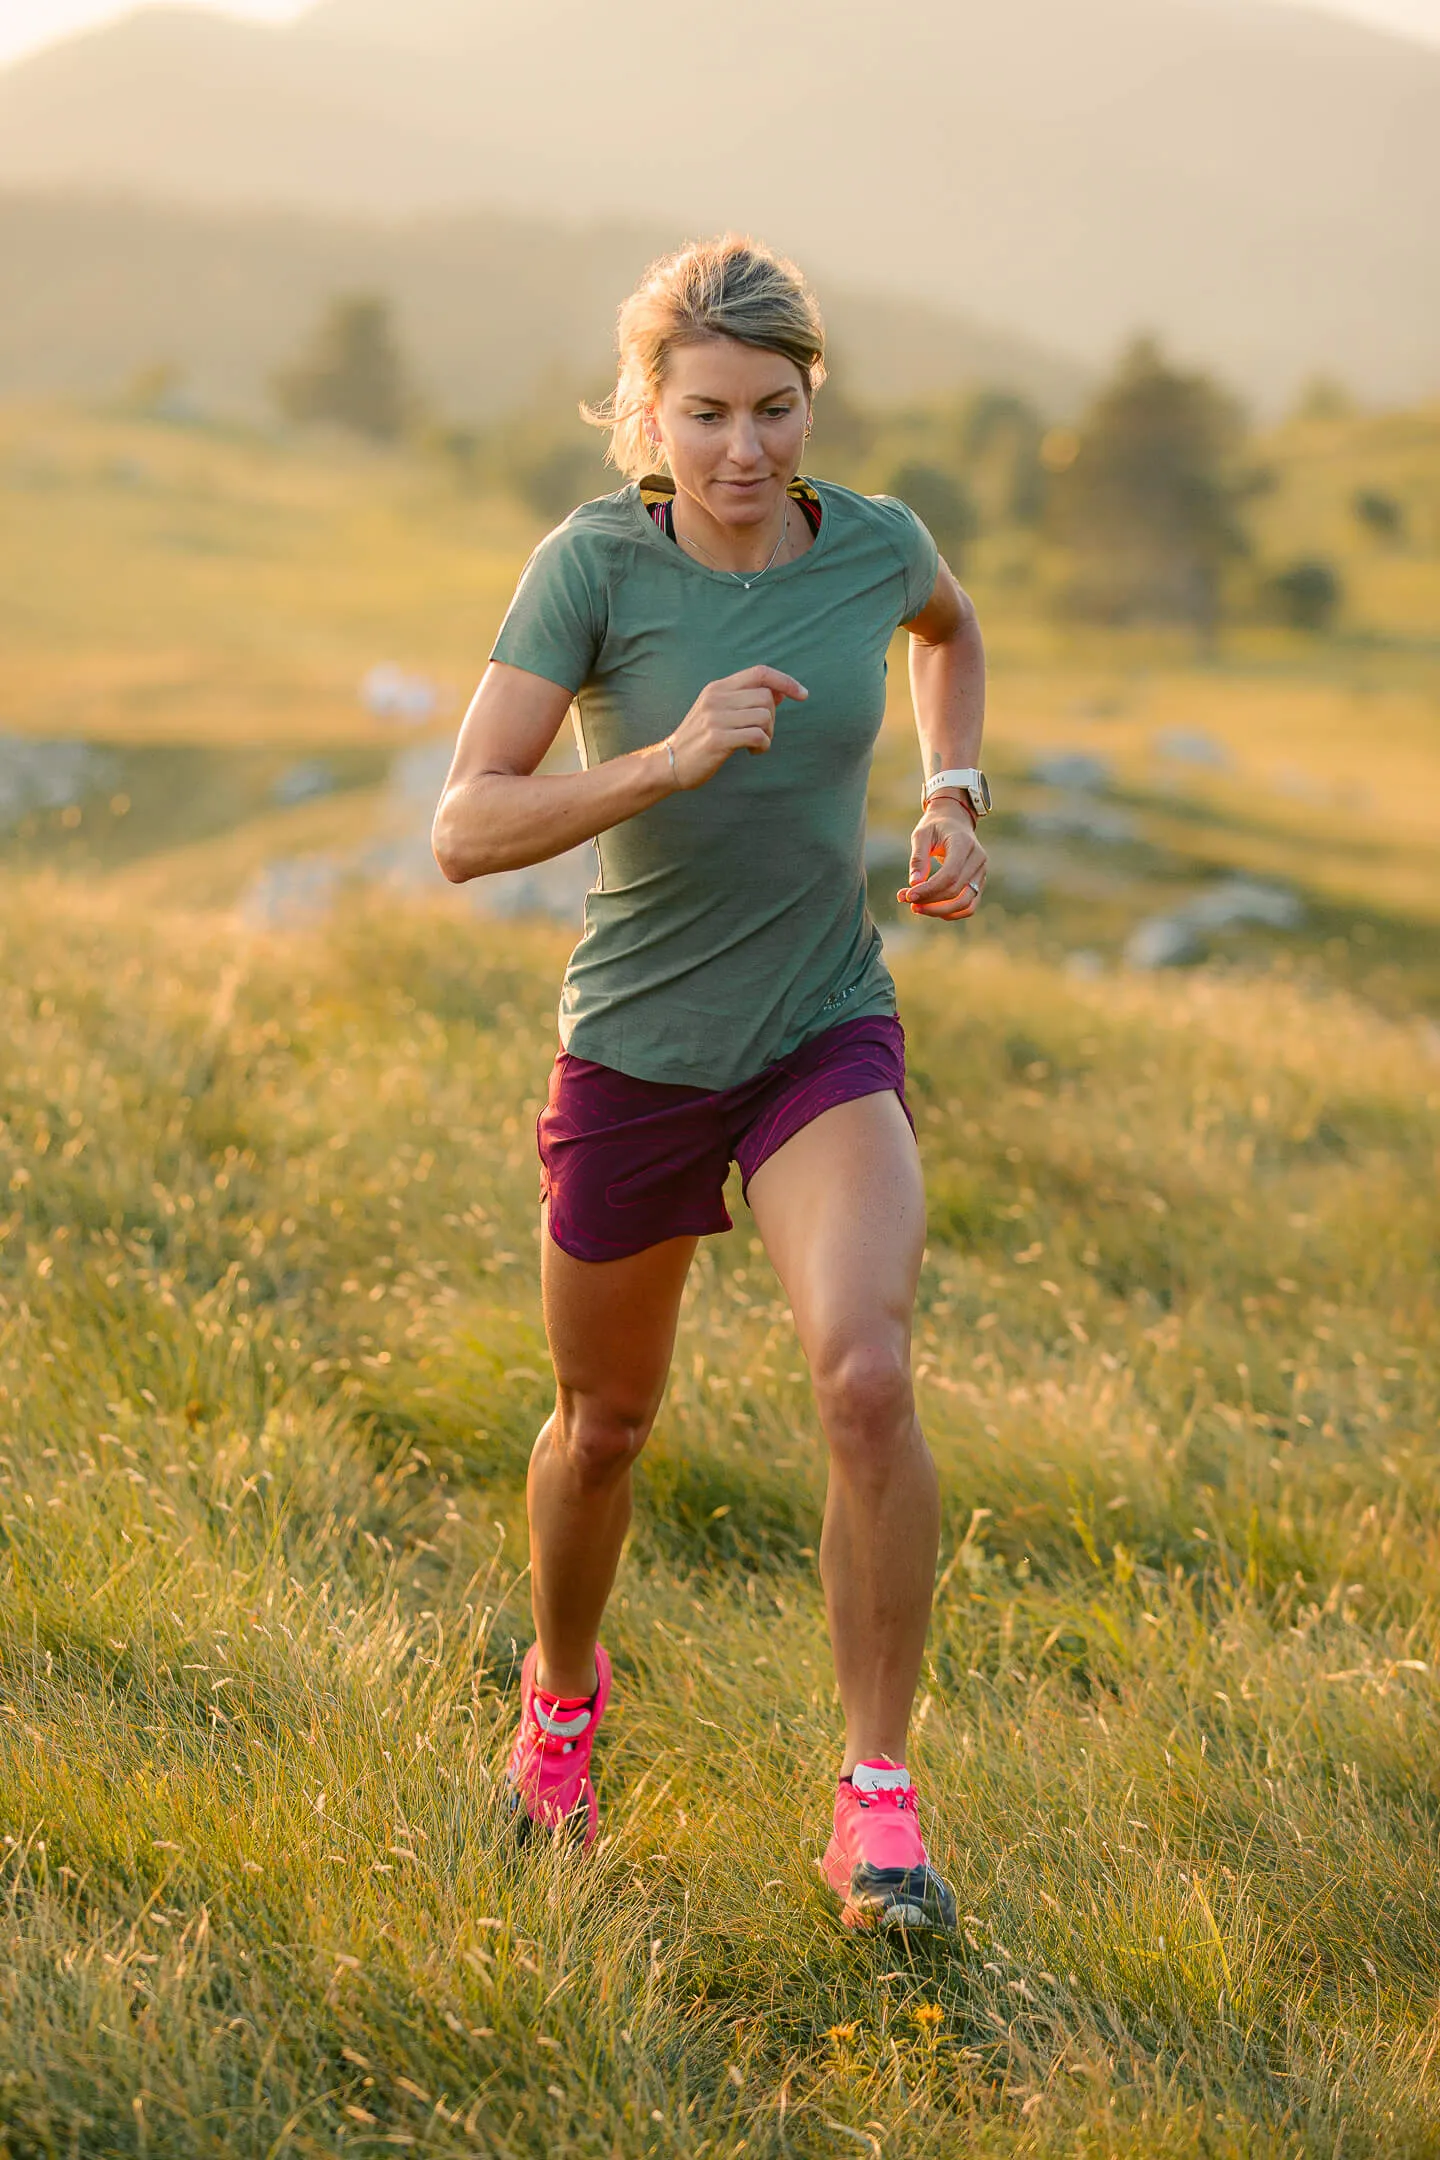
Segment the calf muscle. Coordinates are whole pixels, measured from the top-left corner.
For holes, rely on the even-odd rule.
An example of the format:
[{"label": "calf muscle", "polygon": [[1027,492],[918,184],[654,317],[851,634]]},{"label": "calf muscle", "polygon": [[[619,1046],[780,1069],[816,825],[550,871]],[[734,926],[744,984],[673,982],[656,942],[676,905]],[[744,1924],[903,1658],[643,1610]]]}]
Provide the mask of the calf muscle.
[{"label": "calf muscle", "polygon": [[924,1241],[924,1199],[914,1139],[894,1094],[869,1096],[823,1113],[768,1160],[751,1180],[750,1198],[759,1228],[790,1299],[811,1372],[831,1462],[820,1561],[837,1676],[846,1718],[845,1772],[861,1759],[903,1760],[906,1732],[924,1649],[939,1538],[939,1483],[915,1415],[909,1364],[911,1317]]},{"label": "calf muscle", "polygon": [[542,1288],[545,1322],[557,1385],[557,1406],[534,1444],[527,1486],[533,1605],[539,1649],[539,1684],[563,1696],[588,1696],[595,1684],[595,1646],[631,1512],[630,1467],[644,1444],[665,1389],[682,1288],[696,1240],[670,1239],[629,1259],[594,1263],[576,1260],[549,1238],[548,1224],[542,1227]]}]

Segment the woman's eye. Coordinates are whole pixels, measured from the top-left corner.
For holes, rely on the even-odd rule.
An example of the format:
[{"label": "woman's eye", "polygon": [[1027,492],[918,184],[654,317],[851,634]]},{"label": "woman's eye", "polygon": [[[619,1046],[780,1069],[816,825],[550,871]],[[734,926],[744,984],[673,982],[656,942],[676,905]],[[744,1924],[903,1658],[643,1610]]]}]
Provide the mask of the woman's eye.
[{"label": "woman's eye", "polygon": [[780,405],[766,409],[765,417],[773,419],[780,419],[789,418],[795,409],[790,406]]}]

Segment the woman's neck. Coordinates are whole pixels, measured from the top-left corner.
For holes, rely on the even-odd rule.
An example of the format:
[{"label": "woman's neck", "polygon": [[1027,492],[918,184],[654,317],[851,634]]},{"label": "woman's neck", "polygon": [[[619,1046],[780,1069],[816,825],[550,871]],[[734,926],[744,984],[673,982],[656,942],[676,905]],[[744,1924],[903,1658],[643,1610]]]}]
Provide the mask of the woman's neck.
[{"label": "woman's neck", "polygon": [[[793,515],[788,491],[761,525],[730,526],[713,517],[698,499],[682,490],[677,483],[673,500],[673,523],[677,542],[709,567],[740,575],[755,575],[795,556],[809,546],[811,536],[804,517]],[[796,525],[803,536],[803,544],[797,544]]]}]

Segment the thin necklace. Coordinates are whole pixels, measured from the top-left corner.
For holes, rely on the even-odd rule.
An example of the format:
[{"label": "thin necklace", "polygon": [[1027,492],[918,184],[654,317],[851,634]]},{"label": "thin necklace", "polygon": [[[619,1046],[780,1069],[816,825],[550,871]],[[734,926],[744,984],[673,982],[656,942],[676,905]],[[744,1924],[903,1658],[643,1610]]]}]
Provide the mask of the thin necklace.
[{"label": "thin necklace", "polygon": [[761,568],[747,576],[719,565],[701,544],[692,540],[682,539],[677,530],[677,539],[686,547],[701,554],[716,567],[718,573],[729,577],[742,584],[743,588],[748,591],[756,580],[767,572],[774,564],[788,529],[789,497],[787,492],[779,535],[767,561]]}]

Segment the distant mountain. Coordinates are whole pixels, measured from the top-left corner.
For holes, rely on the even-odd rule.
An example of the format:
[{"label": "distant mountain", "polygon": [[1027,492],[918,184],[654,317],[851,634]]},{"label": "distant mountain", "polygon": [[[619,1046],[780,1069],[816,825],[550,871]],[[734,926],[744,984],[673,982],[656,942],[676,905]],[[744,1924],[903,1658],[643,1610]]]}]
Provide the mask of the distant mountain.
[{"label": "distant mountain", "polygon": [[1141,325],[1265,397],[1324,367],[1373,397],[1412,397],[1440,386],[1440,285],[1433,256],[1440,204],[1440,54],[1303,8],[1246,0],[917,0],[889,14],[864,0],[607,0],[325,0],[285,30],[191,12],[156,8],[43,51],[0,73],[0,185],[115,185],[179,198],[397,215],[490,202],[530,217],[636,221],[648,229],[751,227],[799,255],[819,280],[883,286],[1097,361]]},{"label": "distant mountain", "polygon": [[[163,362],[177,368],[201,405],[254,410],[264,399],[268,376],[309,334],[324,303],[339,290],[372,289],[391,298],[404,347],[425,393],[444,414],[474,419],[530,404],[541,390],[606,385],[617,306],[647,262],[681,234],[620,224],[569,227],[504,213],[471,212],[394,221],[253,209],[191,208],[135,201],[0,194],[0,394],[30,391],[109,393],[144,368]],[[1000,384],[1026,392],[1048,413],[1065,413],[1082,395],[1089,377],[1079,364],[904,297],[826,288],[823,297],[838,379],[860,399],[889,403],[965,384]]]}]

